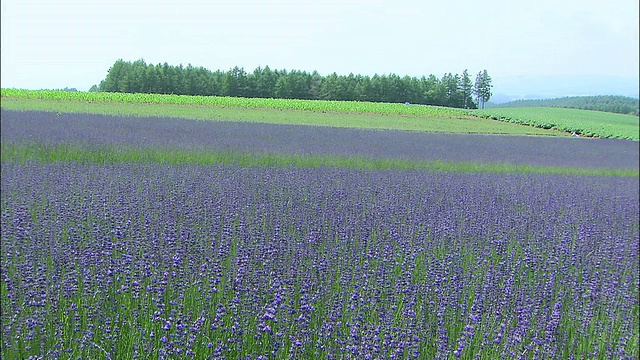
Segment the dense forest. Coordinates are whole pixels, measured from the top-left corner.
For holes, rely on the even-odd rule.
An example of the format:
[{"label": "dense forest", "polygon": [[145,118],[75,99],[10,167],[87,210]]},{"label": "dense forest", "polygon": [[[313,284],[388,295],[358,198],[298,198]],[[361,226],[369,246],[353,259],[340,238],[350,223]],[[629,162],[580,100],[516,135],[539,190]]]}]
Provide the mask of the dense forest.
[{"label": "dense forest", "polygon": [[92,87],[91,91],[154,93],[192,95],[304,99],[369,101],[373,102],[410,103],[465,108],[477,108],[477,104],[483,105],[491,96],[491,79],[485,70],[478,73],[474,84],[466,69],[461,75],[448,73],[439,78],[433,75],[418,78],[393,74],[368,76],[350,74],[345,76],[334,73],[327,76],[320,75],[317,71],[310,72],[295,70],[271,70],[268,66],[256,68],[253,72],[247,72],[242,68],[237,66],[227,71],[211,71],[202,67],[162,64],[147,64],[143,59],[132,62],[127,62],[120,59],[110,68],[106,77],[99,85]]},{"label": "dense forest", "polygon": [[490,107],[498,108],[517,107],[556,107],[582,109],[634,115],[638,116],[640,112],[640,100],[636,98],[620,96],[579,96],[575,97],[568,97],[551,99],[535,100],[520,100],[499,104],[494,104]]}]

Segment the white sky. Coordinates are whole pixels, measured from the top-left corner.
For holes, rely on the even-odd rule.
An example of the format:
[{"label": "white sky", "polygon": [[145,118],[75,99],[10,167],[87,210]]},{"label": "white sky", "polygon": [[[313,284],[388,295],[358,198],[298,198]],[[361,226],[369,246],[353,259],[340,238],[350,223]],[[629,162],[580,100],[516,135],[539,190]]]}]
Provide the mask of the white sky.
[{"label": "white sky", "polygon": [[639,0],[548,0],[528,1],[506,0],[399,1],[373,0],[253,0],[203,1],[187,0],[169,1],[113,0],[103,1],[81,0],[1,0],[1,86],[33,89],[73,87],[84,90],[104,79],[109,68],[119,57],[129,62],[142,58],[149,63],[190,64],[214,70],[227,70],[237,65],[251,72],[255,67],[268,65],[273,69],[317,70],[324,75],[334,72],[372,75],[393,73],[414,76],[434,74],[440,77],[447,72],[460,73],[467,68],[472,75],[485,68],[492,77],[559,75],[599,75],[639,78]]}]

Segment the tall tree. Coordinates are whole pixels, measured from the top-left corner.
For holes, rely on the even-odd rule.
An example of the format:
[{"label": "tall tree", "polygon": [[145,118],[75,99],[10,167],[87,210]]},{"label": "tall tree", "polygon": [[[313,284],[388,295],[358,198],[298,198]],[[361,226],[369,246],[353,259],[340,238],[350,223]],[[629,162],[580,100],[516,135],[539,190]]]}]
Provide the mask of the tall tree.
[{"label": "tall tree", "polygon": [[321,99],[322,86],[323,78],[315,69],[311,75],[309,93],[312,99]]},{"label": "tall tree", "polygon": [[255,85],[256,87],[254,92],[256,97],[267,98],[271,98],[275,96],[275,88],[277,80],[276,74],[267,66],[264,68],[259,67],[254,70],[253,75],[255,78]]},{"label": "tall tree", "polygon": [[460,88],[464,101],[464,109],[468,109],[476,106],[472,106],[473,84],[466,68],[462,74],[460,81]]},{"label": "tall tree", "polygon": [[223,85],[222,91],[225,96],[240,96],[238,97],[246,96],[248,91],[247,86],[247,74],[242,67],[235,66],[227,72],[224,80]]},{"label": "tall tree", "polygon": [[477,74],[474,90],[477,100],[482,109],[484,107],[486,102],[491,98],[492,94],[491,90],[492,86],[491,82],[491,78],[488,74],[486,69]]},{"label": "tall tree", "polygon": [[297,70],[271,70],[268,66],[256,68],[252,73],[248,73],[242,68],[237,66],[227,71],[219,70],[212,72],[202,67],[186,66],[171,66],[166,63],[148,64],[142,59],[133,62],[125,62],[120,58],[109,70],[106,78],[94,90],[109,91],[201,95],[257,97],[274,97],[304,99],[350,100],[401,103],[408,102],[422,104],[456,107],[475,108],[476,104],[470,94],[475,94],[483,104],[491,97],[491,80],[486,71],[479,73],[473,89],[466,69],[462,75],[447,73],[440,79],[432,75],[420,78],[398,75],[393,73],[380,75],[376,74],[372,77],[351,73],[346,76],[333,73],[325,77],[315,71],[311,73]]},{"label": "tall tree", "polygon": [[302,71],[292,70],[287,77],[289,89],[289,93],[291,98],[300,99],[310,99],[311,75],[306,72]]},{"label": "tall tree", "polygon": [[321,99],[326,100],[338,100],[340,96],[340,83],[338,75],[334,72],[326,77],[322,83],[321,88]]},{"label": "tall tree", "polygon": [[356,86],[354,92],[354,100],[361,101],[371,101],[372,89],[371,80],[368,76],[356,75]]},{"label": "tall tree", "polygon": [[461,96],[460,89],[460,78],[458,74],[447,73],[442,77],[441,83],[444,88],[445,92],[445,101],[444,106],[453,107],[461,107],[463,104],[463,100]]},{"label": "tall tree", "polygon": [[123,60],[119,58],[114,64],[108,71],[106,78],[100,83],[99,87],[100,91],[111,92],[116,92],[120,91],[125,92],[127,91],[126,87],[123,83],[128,82],[129,71],[130,72],[131,63]]},{"label": "tall tree", "polygon": [[439,105],[441,97],[440,90],[441,86],[440,85],[440,80],[435,75],[431,74],[428,78],[423,76],[422,81],[424,90],[424,94],[425,104],[430,105]]},{"label": "tall tree", "polygon": [[277,78],[275,88],[275,98],[291,98],[292,96],[291,87],[288,73],[284,73],[279,77]]}]

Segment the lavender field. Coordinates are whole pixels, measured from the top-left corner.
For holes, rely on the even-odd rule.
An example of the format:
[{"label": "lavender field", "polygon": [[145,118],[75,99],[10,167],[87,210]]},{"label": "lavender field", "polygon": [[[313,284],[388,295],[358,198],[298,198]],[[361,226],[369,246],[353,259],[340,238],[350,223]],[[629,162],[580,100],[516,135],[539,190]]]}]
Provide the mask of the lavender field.
[{"label": "lavender field", "polygon": [[[636,359],[639,354],[639,177],[473,173],[394,170],[358,170],[333,167],[310,168],[218,165],[207,166],[125,162],[105,166],[62,161],[49,163],[7,161],[1,166],[1,258],[2,358],[91,359],[307,359]],[[237,124],[226,124],[231,130],[191,123],[192,131],[166,119],[166,127],[130,128],[127,122],[100,128],[104,117],[61,114],[50,121],[40,113],[2,112],[2,142],[114,144],[148,147],[214,147],[225,139],[247,146],[248,138],[262,135],[270,151],[298,151],[306,148],[303,140],[293,147],[266,128],[250,136]],[[556,149],[584,146],[575,156],[587,166],[632,167],[633,150],[625,142],[565,139]],[[295,144],[297,131],[317,131],[316,151],[349,151],[349,145],[330,129],[294,128],[282,130]],[[390,156],[402,138],[400,133],[354,132],[353,137],[398,136],[398,142],[372,141],[364,151],[364,140],[351,145],[370,156]],[[552,159],[518,153],[515,146],[508,156],[544,163]],[[453,150],[464,144],[426,137]],[[567,152],[552,161],[576,162]],[[587,144],[600,147],[600,160]],[[457,156],[475,156],[460,150]]]},{"label": "lavender field", "polygon": [[284,153],[305,156],[314,155],[359,156],[370,158],[384,158],[462,162],[522,164],[540,166],[575,167],[593,169],[637,169],[640,150],[637,142],[617,139],[593,139],[522,136],[455,134],[380,130],[367,130],[311,126],[215,121],[204,121],[168,118],[130,117],[84,114],[10,111],[1,109],[2,121],[1,138],[3,142],[14,143],[36,142],[40,145],[50,145],[72,143],[89,144],[93,146],[113,145],[119,147],[224,150],[251,153]]}]

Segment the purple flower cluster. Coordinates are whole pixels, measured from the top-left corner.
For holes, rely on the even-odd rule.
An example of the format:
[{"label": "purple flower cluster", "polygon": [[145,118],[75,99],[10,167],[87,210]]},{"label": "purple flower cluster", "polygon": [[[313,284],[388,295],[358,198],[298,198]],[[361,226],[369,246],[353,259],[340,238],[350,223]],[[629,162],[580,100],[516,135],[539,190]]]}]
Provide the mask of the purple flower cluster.
[{"label": "purple flower cluster", "polygon": [[89,358],[120,357],[244,359],[291,358],[349,359],[604,358],[634,358],[638,356],[639,211],[638,178],[433,173],[405,171],[360,171],[340,169],[254,168],[145,165],[86,166],[75,164],[20,165],[2,164],[1,263],[2,357]]}]

